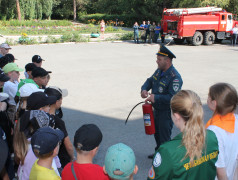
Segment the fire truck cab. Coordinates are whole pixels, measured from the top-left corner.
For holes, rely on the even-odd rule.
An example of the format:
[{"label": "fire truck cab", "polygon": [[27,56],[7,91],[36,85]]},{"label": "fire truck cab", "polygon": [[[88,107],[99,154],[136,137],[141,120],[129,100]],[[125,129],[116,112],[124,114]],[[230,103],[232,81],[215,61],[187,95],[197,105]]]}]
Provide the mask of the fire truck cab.
[{"label": "fire truck cab", "polygon": [[209,45],[213,44],[215,41],[220,42],[224,39],[230,38],[232,29],[237,21],[234,21],[232,13],[227,12],[221,8],[213,7],[205,7],[201,8],[197,8],[175,9],[164,9],[162,17],[161,23],[163,30],[163,34],[172,36],[174,38],[174,42],[178,44],[183,43],[186,38],[187,42],[197,46],[202,44]]}]

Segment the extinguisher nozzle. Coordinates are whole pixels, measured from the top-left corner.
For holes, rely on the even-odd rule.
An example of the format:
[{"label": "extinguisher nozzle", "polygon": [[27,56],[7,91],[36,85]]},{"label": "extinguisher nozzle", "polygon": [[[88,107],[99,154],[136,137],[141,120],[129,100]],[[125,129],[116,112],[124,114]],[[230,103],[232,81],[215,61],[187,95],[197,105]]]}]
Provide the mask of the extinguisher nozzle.
[{"label": "extinguisher nozzle", "polygon": [[135,108],[140,104],[144,103],[145,102],[143,101],[139,103],[134,106],[130,112],[125,122],[125,126],[126,125],[130,115]]}]

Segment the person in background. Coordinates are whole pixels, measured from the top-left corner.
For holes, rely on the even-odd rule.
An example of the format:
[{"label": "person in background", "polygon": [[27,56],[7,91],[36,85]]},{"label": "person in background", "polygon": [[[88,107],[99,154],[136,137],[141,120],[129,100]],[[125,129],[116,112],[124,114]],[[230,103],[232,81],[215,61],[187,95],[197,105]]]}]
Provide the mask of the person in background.
[{"label": "person in background", "polygon": [[64,134],[64,139],[63,137],[62,143],[59,150],[59,154],[58,154],[61,164],[62,168],[64,168],[69,162],[74,160],[75,159],[74,154],[74,149],[69,137],[68,134],[64,121],[56,115],[56,111],[61,108],[62,103],[64,96],[65,98],[68,94],[68,93],[67,89],[61,89],[57,87],[53,86],[49,86],[51,87],[46,88],[44,92],[49,96],[54,96],[58,99],[57,100],[55,103],[50,106],[50,110],[49,112],[53,117],[55,121],[55,128],[59,128]]},{"label": "person in background", "polygon": [[150,35],[150,25],[151,27],[150,21],[147,21],[147,24],[145,26],[146,33],[145,36],[145,42],[146,44],[147,36]]},{"label": "person in background", "polygon": [[218,159],[216,163],[217,172],[217,176],[218,180],[234,180],[238,178],[238,140],[238,116],[235,112],[238,102],[238,97],[236,89],[231,85],[227,83],[217,83],[210,87],[207,102],[209,108],[213,111],[213,115],[211,119],[207,122],[206,127],[215,133],[217,137],[219,146],[219,152]]},{"label": "person in background", "polygon": [[149,31],[150,31],[149,38],[148,44],[149,43],[150,43],[154,42],[154,38],[156,25],[154,21],[151,26],[150,24]]},{"label": "person in background", "polygon": [[235,46],[236,46],[238,34],[238,24],[235,24],[234,28],[232,30],[232,45]]},{"label": "person in background", "polygon": [[0,59],[3,55],[4,56],[10,52],[8,51],[12,48],[6,43],[2,43],[0,46]]},{"label": "person in background", "polygon": [[145,26],[146,28],[146,23],[147,22],[143,21],[139,28],[141,31],[142,29],[141,36],[142,42],[145,43],[145,39],[146,31]]},{"label": "person in background", "polygon": [[139,27],[137,22],[136,21],[133,27],[134,31],[134,42],[138,44],[139,44]]},{"label": "person in background", "polygon": [[59,149],[60,144],[62,139],[63,139],[64,135],[62,131],[58,129],[53,129],[49,127],[42,127],[35,132],[32,137],[31,140],[32,149],[36,157],[40,158],[39,159],[35,161],[34,165],[33,165],[31,170],[29,179],[32,180],[59,180],[61,179],[57,174],[52,167],[53,158],[57,156]]},{"label": "person in background", "polygon": [[76,131],[74,138],[74,146],[76,150],[77,154],[77,156],[76,161],[67,164],[64,168],[62,172],[62,180],[79,179],[86,180],[109,180],[109,178],[104,172],[102,167],[93,163],[93,160],[98,151],[99,146],[102,140],[102,133],[98,127],[96,125],[92,124],[86,124],[82,126]]},{"label": "person in background", "polygon": [[160,23],[159,22],[155,28],[155,31],[154,42],[157,43],[157,39],[158,40],[161,29]]},{"label": "person in background", "polygon": [[136,160],[134,152],[130,147],[122,143],[118,143],[108,148],[105,158],[104,164],[105,162],[105,164],[103,168],[105,173],[109,175],[110,179],[114,180],[117,179],[122,179],[133,180],[133,175],[137,173],[138,169],[138,166],[135,164]]},{"label": "person in background", "polygon": [[161,179],[172,180],[176,179],[183,180],[209,180],[214,180],[216,175],[216,169],[215,164],[217,160],[219,151],[218,146],[218,142],[215,133],[209,130],[205,130],[203,119],[204,115],[201,101],[198,95],[192,91],[188,90],[181,90],[171,98],[171,113],[172,119],[175,125],[180,131],[180,133],[170,141],[167,142],[160,146],[160,147],[156,152],[153,158],[152,168],[149,171],[148,180],[151,179],[159,180]]},{"label": "person in background", "polygon": [[103,19],[102,19],[100,23],[100,30],[102,34],[102,38],[104,39],[105,25],[105,23]]},{"label": "person in background", "polygon": [[37,67],[41,67],[42,65],[42,61],[46,61],[40,57],[42,56],[36,55],[35,54],[32,58],[32,63],[34,63]]}]

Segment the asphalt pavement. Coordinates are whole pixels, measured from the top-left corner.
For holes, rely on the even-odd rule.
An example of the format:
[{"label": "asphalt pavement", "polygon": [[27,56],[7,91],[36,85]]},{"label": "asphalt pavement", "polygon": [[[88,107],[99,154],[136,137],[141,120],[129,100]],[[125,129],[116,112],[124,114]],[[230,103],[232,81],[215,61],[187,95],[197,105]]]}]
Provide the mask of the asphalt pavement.
[{"label": "asphalt pavement", "polygon": [[[96,164],[103,165],[105,154],[108,147],[116,143],[122,142],[130,146],[134,150],[136,157],[136,163],[140,169],[135,177],[136,180],[143,180],[147,177],[149,168],[151,167],[152,161],[146,157],[154,151],[155,143],[153,136],[145,135],[144,131],[141,106],[138,106],[131,115],[127,125],[125,125],[125,120],[132,107],[139,102],[143,100],[140,96],[140,88],[144,81],[153,74],[157,67],[156,62],[156,53],[159,47],[159,44],[136,44],[129,42],[101,42],[99,43],[78,43],[39,45],[28,45],[14,46],[10,52],[13,53],[18,60],[16,62],[20,67],[24,67],[26,63],[31,62],[31,57],[36,54],[40,55],[44,60],[42,67],[53,72],[49,84],[50,85],[68,89],[69,95],[63,99],[63,105],[64,119],[71,140],[73,141],[73,137],[76,130],[82,125],[86,123],[92,123],[97,124],[103,133],[103,139],[98,153],[94,160]],[[217,82],[228,82],[238,88],[238,47],[233,47],[226,44],[217,44],[210,46],[202,46],[172,45],[168,47],[177,57],[172,62],[182,76],[184,83],[182,88],[195,91],[201,98],[204,108],[206,121],[212,116],[211,111],[207,108],[206,101],[209,87]],[[177,134],[178,130],[174,127],[172,137]],[[21,76],[23,79],[23,72]]]}]

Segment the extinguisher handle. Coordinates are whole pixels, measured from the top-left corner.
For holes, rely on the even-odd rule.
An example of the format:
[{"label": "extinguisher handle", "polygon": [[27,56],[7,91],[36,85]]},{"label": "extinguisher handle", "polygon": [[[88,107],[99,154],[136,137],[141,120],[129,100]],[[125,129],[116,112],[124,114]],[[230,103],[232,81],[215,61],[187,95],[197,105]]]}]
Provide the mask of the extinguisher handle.
[{"label": "extinguisher handle", "polygon": [[143,101],[139,103],[134,106],[130,112],[125,122],[125,126],[126,125],[130,115],[135,108],[140,104],[145,103],[146,102]]}]

